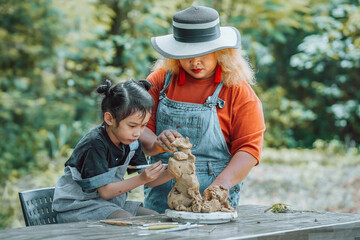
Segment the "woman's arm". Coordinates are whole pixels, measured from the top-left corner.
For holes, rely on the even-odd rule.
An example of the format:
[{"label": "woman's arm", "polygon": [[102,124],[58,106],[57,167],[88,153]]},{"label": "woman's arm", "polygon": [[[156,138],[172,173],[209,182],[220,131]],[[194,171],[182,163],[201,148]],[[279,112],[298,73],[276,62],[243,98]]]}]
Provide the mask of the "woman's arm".
[{"label": "woman's arm", "polygon": [[246,178],[250,171],[257,163],[257,161],[255,157],[248,153],[243,151],[238,151],[232,158],[228,165],[219,175],[210,186],[222,185],[223,186],[229,189],[231,188],[242,181]]},{"label": "woman's arm", "polygon": [[128,179],[122,180],[124,181],[113,182],[106,185],[102,186],[97,189],[100,195],[104,200],[108,200],[125,193],[136,188],[137,187],[153,181],[157,179],[158,177],[162,175],[166,168],[166,165],[163,165],[160,160],[144,170],[141,174],[135,176]]}]

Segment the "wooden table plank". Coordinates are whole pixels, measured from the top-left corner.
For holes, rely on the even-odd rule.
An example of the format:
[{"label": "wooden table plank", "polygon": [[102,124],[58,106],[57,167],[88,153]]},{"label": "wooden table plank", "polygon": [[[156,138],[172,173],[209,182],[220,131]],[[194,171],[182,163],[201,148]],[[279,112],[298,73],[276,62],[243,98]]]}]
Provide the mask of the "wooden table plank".
[{"label": "wooden table plank", "polygon": [[[237,208],[239,216],[236,220],[229,223],[218,224],[214,225],[208,225],[198,228],[174,232],[162,233],[158,233],[154,230],[145,230],[141,229],[137,226],[119,226],[106,224],[95,221],[61,224],[46,225],[11,229],[0,231],[0,239],[12,239],[16,240],[25,239],[56,239],[63,240],[82,239],[92,240],[101,239],[120,239],[125,237],[129,239],[230,239],[265,239],[269,240],[290,239],[343,239],[360,240],[360,215],[328,212],[319,213],[315,212],[287,213],[279,213],[263,212],[268,208],[267,206],[247,205],[242,205]],[[167,217],[163,215],[157,216],[132,217],[131,220],[140,223],[158,222],[171,221]],[[211,232],[215,225],[217,227]]]}]

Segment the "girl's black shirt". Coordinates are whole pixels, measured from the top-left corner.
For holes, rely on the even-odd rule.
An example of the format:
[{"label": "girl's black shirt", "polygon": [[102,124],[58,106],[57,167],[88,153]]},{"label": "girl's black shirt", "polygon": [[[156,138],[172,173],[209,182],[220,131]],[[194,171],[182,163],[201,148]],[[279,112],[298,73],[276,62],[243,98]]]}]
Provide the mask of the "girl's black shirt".
[{"label": "girl's black shirt", "polygon": [[[104,173],[109,171],[109,169],[118,166],[123,165],[130,151],[129,145],[123,145],[120,147],[116,146],[111,140],[106,131],[104,122],[93,129],[82,138],[76,146],[70,158],[66,161],[65,166],[75,167],[80,172],[83,179],[90,178]],[[135,152],[135,154],[130,161],[129,165],[134,165],[132,166],[147,164],[145,156],[142,150],[142,145],[138,139],[139,146]],[[128,170],[129,174],[137,170]]]}]

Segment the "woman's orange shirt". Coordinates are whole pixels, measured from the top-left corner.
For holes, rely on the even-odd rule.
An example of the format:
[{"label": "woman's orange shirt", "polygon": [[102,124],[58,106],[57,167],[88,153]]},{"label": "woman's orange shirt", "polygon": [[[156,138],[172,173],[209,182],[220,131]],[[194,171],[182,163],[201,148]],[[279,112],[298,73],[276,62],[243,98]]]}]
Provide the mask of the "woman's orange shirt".
[{"label": "woman's orange shirt", "polygon": [[[263,142],[263,138],[265,127],[262,105],[252,88],[243,80],[239,86],[231,87],[227,87],[223,86],[218,97],[226,102],[223,108],[217,108],[217,113],[223,134],[230,152],[233,156],[237,151],[243,151],[247,152],[255,157],[259,164]],[[168,98],[176,101],[201,104],[205,103],[206,99],[213,94],[217,86],[214,82],[214,77],[207,79],[195,79],[186,74],[186,82],[183,86],[178,84],[178,80],[176,74],[173,78],[169,86],[165,92]],[[151,82],[152,86],[149,92],[155,100],[154,112],[147,126],[150,129],[155,132],[156,126],[155,122],[156,118],[156,113],[159,100],[159,92],[163,89],[166,72],[163,70],[156,70],[148,76],[147,80]]]}]

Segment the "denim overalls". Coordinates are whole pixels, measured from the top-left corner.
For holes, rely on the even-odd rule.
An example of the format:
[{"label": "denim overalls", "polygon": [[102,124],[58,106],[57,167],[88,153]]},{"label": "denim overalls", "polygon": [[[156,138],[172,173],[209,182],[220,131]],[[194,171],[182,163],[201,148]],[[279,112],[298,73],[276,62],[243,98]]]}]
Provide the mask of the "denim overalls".
[{"label": "denim overalls", "polygon": [[[53,204],[53,209],[57,212],[57,219],[59,223],[73,222],[91,220],[97,220],[106,219],[111,213],[122,209],[127,211],[134,215],[136,215],[138,208],[142,205],[140,202],[130,201],[126,201],[127,197],[127,193],[115,197],[109,200],[105,200],[101,198],[96,188],[107,184],[111,182],[122,181],[127,170],[127,167],[135,152],[139,145],[138,140],[129,145],[130,147],[130,151],[123,165],[111,168],[110,168],[108,172],[86,179],[82,179],[79,171],[75,167],[65,166],[65,174],[61,176],[56,185]],[[83,189],[96,189],[91,191],[84,191]]]},{"label": "denim overalls", "polygon": [[[204,104],[198,104],[174,101],[167,98],[165,92],[171,81],[172,74],[168,72],[165,77],[164,88],[160,91],[159,102],[156,117],[156,135],[159,135],[163,130],[170,129],[176,130],[184,137],[189,137],[192,147],[192,154],[196,156],[196,172],[198,180],[200,184],[200,194],[204,191],[224,169],[232,157],[227,147],[220,125],[217,114],[216,107],[223,108],[226,102],[217,97],[223,85],[223,82],[219,83],[213,95],[208,97]],[[145,197],[144,204],[146,208],[150,208],[162,214],[168,208],[167,199],[168,194],[174,185],[176,179],[172,179],[166,183],[153,188],[149,188],[145,186]],[[238,205],[242,183],[233,186],[230,191],[229,202],[234,207]],[[151,162],[153,163],[159,160],[166,164],[172,153],[163,153],[155,156],[151,157]]]}]

